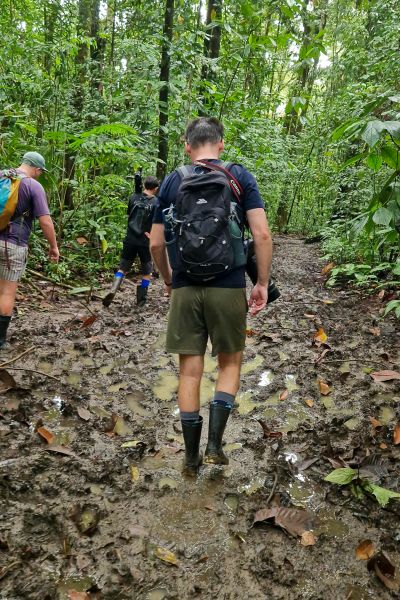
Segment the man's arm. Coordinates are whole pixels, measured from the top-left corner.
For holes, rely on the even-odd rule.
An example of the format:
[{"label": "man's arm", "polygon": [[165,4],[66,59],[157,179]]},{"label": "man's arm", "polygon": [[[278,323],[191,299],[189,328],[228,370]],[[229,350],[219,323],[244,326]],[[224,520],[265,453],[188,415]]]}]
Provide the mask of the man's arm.
[{"label": "man's arm", "polygon": [[172,271],[169,262],[166,248],[164,232],[164,224],[153,223],[150,235],[150,250],[154,261],[163,279],[165,284],[170,284],[166,286],[171,293]]},{"label": "man's arm", "polygon": [[249,304],[251,314],[255,315],[266,306],[268,295],[268,284],[270,273],[272,258],[272,240],[265,213],[263,208],[255,208],[247,211],[246,215],[253,238],[257,265],[258,279],[250,295]]},{"label": "man's arm", "polygon": [[49,256],[52,261],[58,262],[59,258],[59,252],[55,234],[54,225],[50,215],[43,215],[38,218],[41,229],[45,237],[49,244]]}]

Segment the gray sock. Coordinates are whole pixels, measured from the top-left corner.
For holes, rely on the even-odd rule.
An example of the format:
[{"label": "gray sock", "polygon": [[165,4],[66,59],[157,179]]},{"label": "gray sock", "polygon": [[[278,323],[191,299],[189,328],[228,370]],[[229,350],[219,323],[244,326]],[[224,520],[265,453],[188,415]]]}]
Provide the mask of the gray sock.
[{"label": "gray sock", "polygon": [[235,396],[231,394],[221,391],[216,391],[214,395],[214,397],[211,403],[211,404],[216,405],[222,406],[227,409],[231,410],[235,401]]},{"label": "gray sock", "polygon": [[180,417],[181,421],[190,422],[198,422],[199,420],[199,410],[195,411],[189,412],[184,411],[180,411]]}]

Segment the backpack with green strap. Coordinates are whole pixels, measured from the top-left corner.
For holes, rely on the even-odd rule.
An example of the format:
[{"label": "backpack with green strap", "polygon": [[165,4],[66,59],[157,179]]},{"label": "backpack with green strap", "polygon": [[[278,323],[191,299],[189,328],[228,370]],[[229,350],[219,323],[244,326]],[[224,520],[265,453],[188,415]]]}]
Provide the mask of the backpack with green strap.
[{"label": "backpack with green strap", "polygon": [[19,187],[22,180],[26,176],[17,172],[15,169],[9,169],[0,171],[0,232],[7,228],[15,212],[17,206]]}]

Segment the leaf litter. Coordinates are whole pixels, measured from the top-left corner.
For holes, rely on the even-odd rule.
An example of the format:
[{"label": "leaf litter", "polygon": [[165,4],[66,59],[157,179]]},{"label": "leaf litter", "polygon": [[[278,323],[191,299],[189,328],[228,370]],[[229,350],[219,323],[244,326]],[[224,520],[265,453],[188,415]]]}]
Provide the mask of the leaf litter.
[{"label": "leaf litter", "polygon": [[297,536],[302,537],[305,532],[309,532],[314,529],[315,521],[315,516],[311,513],[305,510],[292,508],[280,507],[272,507],[274,508],[261,509],[256,512],[254,516],[253,525],[265,521],[273,520],[275,525],[279,526],[293,536]]}]

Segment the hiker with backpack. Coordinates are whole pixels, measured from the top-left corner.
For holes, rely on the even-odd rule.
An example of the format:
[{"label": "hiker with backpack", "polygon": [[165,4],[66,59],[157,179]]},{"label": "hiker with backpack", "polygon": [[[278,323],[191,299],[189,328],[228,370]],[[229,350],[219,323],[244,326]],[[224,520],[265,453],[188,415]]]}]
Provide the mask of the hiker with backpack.
[{"label": "hiker with backpack", "polygon": [[158,178],[151,176],[147,176],[144,181],[144,189],[142,193],[141,170],[135,176],[135,192],[129,200],[127,211],[128,217],[128,224],[119,266],[110,290],[103,299],[103,304],[106,308],[111,304],[124,278],[129,272],[136,258],[139,257],[141,268],[142,279],[136,290],[137,305],[142,307],[146,303],[148,288],[150,284],[152,269],[152,260],[149,248],[149,238],[159,184]]},{"label": "hiker with backpack", "polygon": [[[218,357],[218,374],[215,393],[210,405],[208,439],[203,463],[223,465],[229,462],[222,448],[223,434],[238,391],[242,358],[246,334],[246,314],[249,306],[251,314],[256,315],[265,307],[268,299],[268,285],[272,253],[272,243],[264,208],[254,176],[241,165],[221,162],[219,158],[224,149],[223,125],[215,118],[200,117],[189,123],[185,136],[185,149],[193,164],[175,170],[166,178],[161,186],[150,238],[150,248],[171,299],[168,321],[166,345],[167,351],[179,354],[179,376],[178,399],[185,449],[184,471],[188,474],[196,474],[203,458],[199,452],[203,418],[199,414],[199,394],[204,365],[204,355],[209,338],[212,346],[212,354]],[[246,221],[253,236],[258,276],[247,305],[245,273],[246,258],[242,233]]]},{"label": "hiker with backpack", "polygon": [[44,157],[36,152],[28,152],[23,155],[22,164],[17,168],[0,171],[0,348],[5,344],[7,330],[11,320],[18,284],[25,271],[28,251],[28,241],[32,228],[34,219],[38,219],[43,233],[49,245],[49,257],[51,261],[58,262],[59,258],[59,252],[53,223],[51,219],[45,192],[42,186],[36,179],[43,173],[47,171]]}]

